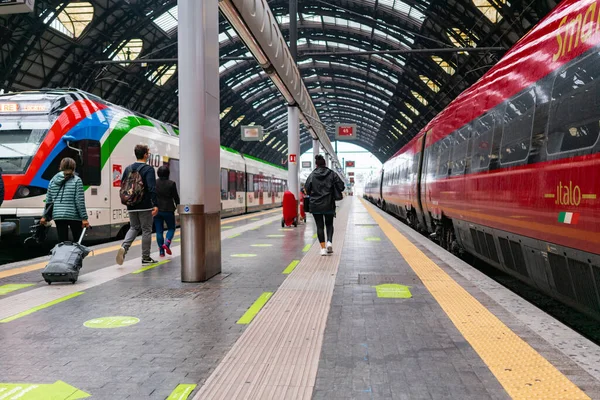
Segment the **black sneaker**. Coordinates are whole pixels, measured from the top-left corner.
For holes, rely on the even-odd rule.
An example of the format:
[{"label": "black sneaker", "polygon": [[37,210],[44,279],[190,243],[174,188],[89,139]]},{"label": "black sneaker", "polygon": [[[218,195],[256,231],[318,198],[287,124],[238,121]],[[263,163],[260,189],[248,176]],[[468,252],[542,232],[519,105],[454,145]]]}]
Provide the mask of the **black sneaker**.
[{"label": "black sneaker", "polygon": [[150,265],[155,264],[158,262],[150,257],[147,258],[142,258],[142,265]]}]

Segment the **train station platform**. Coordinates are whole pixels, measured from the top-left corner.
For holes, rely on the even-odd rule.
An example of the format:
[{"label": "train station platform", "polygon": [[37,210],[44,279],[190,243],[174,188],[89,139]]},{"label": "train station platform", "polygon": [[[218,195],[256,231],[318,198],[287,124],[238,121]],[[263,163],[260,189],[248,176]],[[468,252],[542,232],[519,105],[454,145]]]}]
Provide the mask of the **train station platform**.
[{"label": "train station platform", "polygon": [[76,285],[46,285],[40,274],[44,259],[0,267],[0,399],[17,399],[287,399],[600,399],[600,348],[390,216],[352,196],[341,202],[335,223],[334,254],[320,257],[313,221],[295,228],[281,228],[279,210],[222,220],[222,274],[200,284],[180,283],[179,248],[175,244],[172,257],[142,268],[138,245],[132,248],[122,268],[114,264],[118,244],[99,245],[87,260]]}]

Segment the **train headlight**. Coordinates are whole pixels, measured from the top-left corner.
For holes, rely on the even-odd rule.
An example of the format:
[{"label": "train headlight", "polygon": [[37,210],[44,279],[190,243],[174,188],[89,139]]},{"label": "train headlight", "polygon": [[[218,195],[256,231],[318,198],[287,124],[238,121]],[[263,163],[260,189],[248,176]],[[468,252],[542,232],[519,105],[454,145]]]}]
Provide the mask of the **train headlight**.
[{"label": "train headlight", "polygon": [[46,194],[47,190],[43,188],[32,186],[26,186],[23,185],[19,186],[14,196],[14,199],[19,199],[31,197],[40,196]]}]

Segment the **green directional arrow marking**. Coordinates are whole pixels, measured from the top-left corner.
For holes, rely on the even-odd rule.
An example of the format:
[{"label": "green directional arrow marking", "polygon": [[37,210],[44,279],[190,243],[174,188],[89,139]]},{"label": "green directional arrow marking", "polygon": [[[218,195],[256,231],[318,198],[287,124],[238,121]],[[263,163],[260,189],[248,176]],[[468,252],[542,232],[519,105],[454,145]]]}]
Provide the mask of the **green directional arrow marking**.
[{"label": "green directional arrow marking", "polygon": [[0,287],[0,295],[5,295],[11,292],[22,289],[27,287],[34,286],[34,284],[6,284],[1,286]]},{"label": "green directional arrow marking", "polygon": [[197,385],[195,384],[181,384],[176,387],[176,388],[170,395],[167,399],[168,400],[184,400],[188,398]]},{"label": "green directional arrow marking", "polygon": [[62,381],[58,381],[53,384],[4,383],[0,383],[0,398],[5,399],[34,400],[46,399],[57,400],[73,400],[86,398],[92,396]]},{"label": "green directional arrow marking", "polygon": [[377,297],[382,298],[411,298],[412,296],[408,286],[401,285],[397,284],[382,284],[373,287],[376,287]]}]

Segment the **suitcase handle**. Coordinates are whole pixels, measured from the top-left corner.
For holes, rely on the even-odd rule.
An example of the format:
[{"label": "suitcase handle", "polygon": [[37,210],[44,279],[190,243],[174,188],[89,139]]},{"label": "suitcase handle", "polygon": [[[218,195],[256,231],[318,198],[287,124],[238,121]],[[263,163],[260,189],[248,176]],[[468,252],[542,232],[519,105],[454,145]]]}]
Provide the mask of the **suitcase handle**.
[{"label": "suitcase handle", "polygon": [[81,244],[86,232],[87,228],[83,228],[82,233],[79,239],[78,244]]}]

